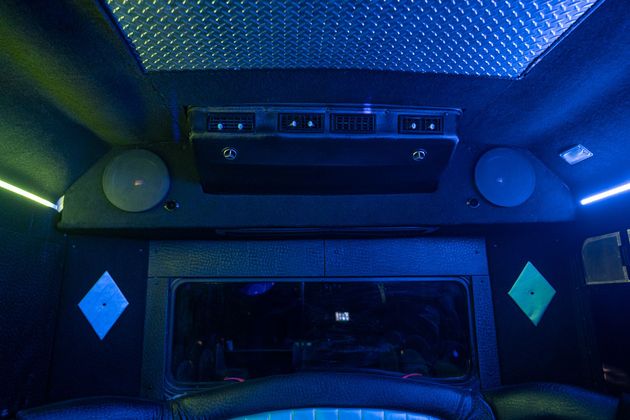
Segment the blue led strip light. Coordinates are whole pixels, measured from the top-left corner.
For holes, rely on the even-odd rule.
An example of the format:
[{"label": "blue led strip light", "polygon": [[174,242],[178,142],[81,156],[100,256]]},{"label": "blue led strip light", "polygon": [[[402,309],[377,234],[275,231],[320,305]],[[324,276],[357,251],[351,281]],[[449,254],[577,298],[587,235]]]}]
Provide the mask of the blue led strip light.
[{"label": "blue led strip light", "polygon": [[630,182],[621,185],[601,192],[587,197],[579,201],[581,205],[586,205],[608,198],[625,192],[630,191]]},{"label": "blue led strip light", "polygon": [[105,0],[114,18],[132,46],[146,71],[291,68],[365,69],[488,76],[518,78],[576,23],[598,0],[591,0],[270,0]]}]

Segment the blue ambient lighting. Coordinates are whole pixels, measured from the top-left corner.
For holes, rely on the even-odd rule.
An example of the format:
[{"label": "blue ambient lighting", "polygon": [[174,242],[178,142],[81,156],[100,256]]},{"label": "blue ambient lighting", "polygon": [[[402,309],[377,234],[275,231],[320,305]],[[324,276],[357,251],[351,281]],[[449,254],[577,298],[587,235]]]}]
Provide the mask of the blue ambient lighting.
[{"label": "blue ambient lighting", "polygon": [[56,204],[42,198],[38,196],[4,181],[0,180],[0,188],[1,188],[19,195],[23,197],[31,200],[45,206],[51,208],[60,212],[62,208],[62,199]]},{"label": "blue ambient lighting", "polygon": [[597,201],[599,201],[607,198],[630,190],[630,182],[624,184],[596,194],[592,195],[580,200],[580,205],[587,205]]}]

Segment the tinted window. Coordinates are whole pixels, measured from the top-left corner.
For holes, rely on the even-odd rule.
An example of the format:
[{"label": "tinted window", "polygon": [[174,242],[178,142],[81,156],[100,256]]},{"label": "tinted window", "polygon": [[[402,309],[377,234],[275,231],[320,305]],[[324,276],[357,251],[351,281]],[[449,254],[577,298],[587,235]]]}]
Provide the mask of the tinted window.
[{"label": "tinted window", "polygon": [[176,288],[173,318],[172,375],[177,382],[204,382],[222,380],[227,377],[250,378],[312,369],[335,370],[358,369],[369,371],[385,371],[403,374],[417,373],[424,376],[442,378],[463,377],[469,372],[471,361],[467,291],[462,283],[455,281],[418,281],[346,282],[319,282],[217,283],[199,282],[185,283]]}]

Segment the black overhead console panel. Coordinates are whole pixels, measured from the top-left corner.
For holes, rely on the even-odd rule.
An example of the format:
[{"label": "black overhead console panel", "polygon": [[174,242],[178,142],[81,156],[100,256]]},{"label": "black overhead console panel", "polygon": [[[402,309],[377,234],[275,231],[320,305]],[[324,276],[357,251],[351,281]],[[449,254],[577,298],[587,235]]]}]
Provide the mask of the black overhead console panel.
[{"label": "black overhead console panel", "polygon": [[440,176],[450,159],[457,143],[456,123],[461,111],[454,109],[441,109],[399,108],[380,106],[253,106],[238,107],[189,107],[188,112],[190,132],[202,185],[205,192],[223,194],[349,194],[434,192],[437,188]]}]

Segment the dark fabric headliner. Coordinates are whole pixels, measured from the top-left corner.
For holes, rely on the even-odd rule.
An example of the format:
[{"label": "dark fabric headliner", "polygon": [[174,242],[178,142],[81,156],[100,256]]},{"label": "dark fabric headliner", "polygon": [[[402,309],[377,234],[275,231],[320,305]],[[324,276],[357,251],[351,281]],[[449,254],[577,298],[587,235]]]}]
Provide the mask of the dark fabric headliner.
[{"label": "dark fabric headliner", "polygon": [[114,144],[122,145],[158,140],[164,141],[170,137],[168,114],[160,96],[143,77],[137,66],[130,57],[125,45],[119,42],[117,34],[94,2],[54,1],[0,1],[0,92],[0,112],[3,117],[0,121],[0,177],[50,199],[55,200],[88,168]]},{"label": "dark fabric headliner", "polygon": [[[0,61],[2,65],[0,109],[5,117],[0,125],[3,140],[0,144],[0,175],[25,183],[40,192],[59,195],[110,146],[172,140],[179,141],[187,135],[181,124],[184,106],[285,102],[341,102],[460,107],[464,110],[460,132],[462,143],[497,144],[529,148],[579,195],[630,178],[630,168],[625,165],[626,133],[630,132],[630,26],[630,8],[626,0],[607,0],[553,50],[522,80],[512,81],[489,78],[360,71],[309,70],[168,72],[143,75],[122,37],[98,3],[90,0],[64,0],[60,1],[1,2],[0,16],[5,23],[0,31]],[[556,156],[562,149],[582,142],[595,153],[595,157],[573,168]]]}]

